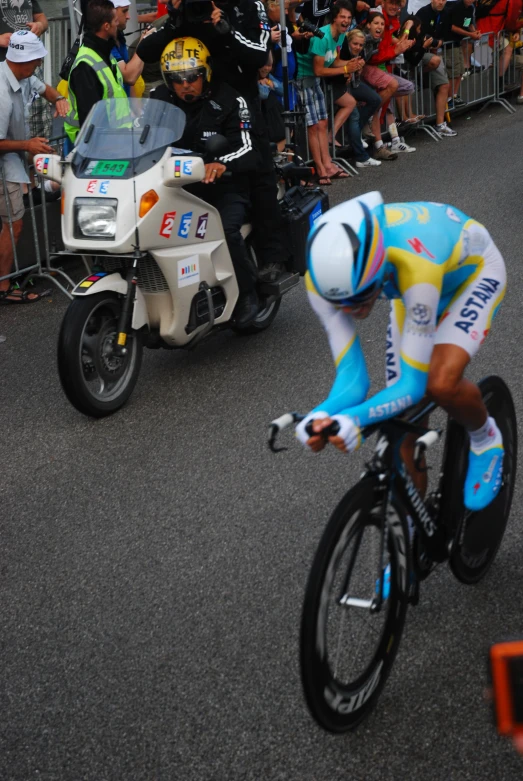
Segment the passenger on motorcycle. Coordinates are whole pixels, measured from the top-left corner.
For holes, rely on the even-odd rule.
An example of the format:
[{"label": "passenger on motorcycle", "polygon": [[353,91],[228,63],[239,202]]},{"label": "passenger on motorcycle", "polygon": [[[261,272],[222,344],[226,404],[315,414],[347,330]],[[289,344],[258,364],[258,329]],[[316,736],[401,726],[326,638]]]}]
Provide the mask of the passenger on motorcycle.
[{"label": "passenger on motorcycle", "polygon": [[[188,191],[208,202],[219,211],[239,287],[239,297],[234,314],[235,323],[242,326],[254,319],[258,312],[258,299],[255,287],[255,271],[241,232],[242,225],[248,222],[249,198],[249,173],[256,171],[259,161],[251,136],[251,115],[244,98],[227,83],[213,84],[208,49],[197,39],[185,37],[172,40],[163,51],[160,63],[165,84],[152,91],[150,97],[168,102],[180,108],[186,114],[186,127],[177,145],[205,157],[207,140],[219,133],[229,142],[229,151],[212,162],[205,164],[205,178],[197,184],[186,186]],[[222,176],[227,170],[233,175],[222,181]]]},{"label": "passenger on motorcycle", "polygon": [[[374,192],[359,196],[330,210],[316,222],[309,236],[307,287],[310,302],[327,332],[336,365],[336,378],[327,399],[319,404],[296,429],[301,441],[316,452],[326,445],[321,432],[335,420],[341,425],[338,435],[328,440],[343,452],[356,450],[361,441],[360,427],[396,416],[398,412],[419,402],[426,395],[443,408],[468,431],[470,442],[469,462],[464,491],[464,505],[473,512],[484,508],[496,497],[502,483],[503,439],[494,419],[489,417],[478,386],[463,377],[465,369],[485,339],[505,293],[506,279],[504,260],[485,227],[448,204],[425,202],[383,204],[380,193]],[[380,294],[391,301],[386,358],[387,388],[368,398],[369,381],[363,355],[356,333],[355,321],[367,318]],[[426,476],[415,469],[412,457],[415,435],[405,440],[402,453],[419,490],[426,490]],[[310,437],[305,428],[312,419],[314,434]]]}]

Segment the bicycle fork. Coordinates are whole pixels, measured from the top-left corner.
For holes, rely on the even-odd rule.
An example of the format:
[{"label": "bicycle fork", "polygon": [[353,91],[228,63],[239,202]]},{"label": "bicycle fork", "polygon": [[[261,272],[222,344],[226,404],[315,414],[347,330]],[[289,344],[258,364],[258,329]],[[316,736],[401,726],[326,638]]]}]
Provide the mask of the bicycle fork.
[{"label": "bicycle fork", "polygon": [[[379,612],[388,595],[389,587],[386,583],[386,570],[389,569],[388,576],[391,577],[390,565],[385,563],[385,557],[388,546],[390,532],[387,520],[387,507],[391,500],[391,492],[390,487],[380,504],[380,520],[379,553],[376,577],[373,583],[373,589],[376,593],[369,599],[348,595],[355,562],[359,552],[363,535],[367,526],[363,524],[358,531],[354,546],[350,558],[338,600],[338,604],[343,607],[354,607],[367,610],[371,612]],[[385,493],[382,488],[380,492]]]}]

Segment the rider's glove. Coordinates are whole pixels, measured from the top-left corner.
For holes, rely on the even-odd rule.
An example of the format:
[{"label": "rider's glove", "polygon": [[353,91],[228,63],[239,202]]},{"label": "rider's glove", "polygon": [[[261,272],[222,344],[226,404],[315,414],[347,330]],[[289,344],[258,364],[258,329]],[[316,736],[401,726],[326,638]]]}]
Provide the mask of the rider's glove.
[{"label": "rider's glove", "polygon": [[325,418],[329,417],[328,413],[322,411],[318,411],[309,414],[299,423],[295,430],[297,438],[299,439],[301,443],[307,447],[309,447],[307,443],[311,435],[305,430],[308,423],[314,420],[319,419]]},{"label": "rider's glove", "polygon": [[343,439],[346,448],[348,452],[353,452],[358,449],[362,442],[361,432],[359,428],[351,417],[347,415],[333,415],[331,419],[338,423],[340,428],[337,436]]}]

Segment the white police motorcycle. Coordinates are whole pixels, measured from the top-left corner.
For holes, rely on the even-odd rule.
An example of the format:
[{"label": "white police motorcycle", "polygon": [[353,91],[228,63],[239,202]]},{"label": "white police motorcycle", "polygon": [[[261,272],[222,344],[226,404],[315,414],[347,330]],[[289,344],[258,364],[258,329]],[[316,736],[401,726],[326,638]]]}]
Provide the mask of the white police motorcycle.
[{"label": "white police motorcycle", "polygon": [[[204,159],[174,146],[184,130],[185,116],[181,110],[165,102],[153,100],[132,100],[130,120],[123,123],[117,112],[117,100],[96,103],[82,128],[74,150],[65,161],[56,155],[37,155],[34,163],[39,174],[62,184],[62,232],[66,253],[89,257],[94,270],[72,290],[73,299],[64,317],[59,336],[58,364],[61,383],[70,402],[81,412],[99,418],[115,412],[128,400],[135,386],[141,365],[143,347],[191,348],[216,327],[236,327],[232,316],[238,297],[238,286],[218,210],[185,190],[183,186],[200,181],[204,175]],[[251,334],[266,329],[275,319],[283,294],[299,282],[299,273],[290,270],[273,283],[258,281],[259,315],[243,330]],[[249,241],[250,226],[246,224],[242,230],[255,264],[256,259]]]}]

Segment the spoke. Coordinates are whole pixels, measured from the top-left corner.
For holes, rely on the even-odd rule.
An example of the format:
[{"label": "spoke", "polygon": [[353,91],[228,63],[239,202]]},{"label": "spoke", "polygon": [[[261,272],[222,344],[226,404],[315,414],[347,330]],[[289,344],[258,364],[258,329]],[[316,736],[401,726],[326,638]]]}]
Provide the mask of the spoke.
[{"label": "spoke", "polygon": [[338,633],[338,638],[337,649],[335,659],[334,672],[334,676],[337,677],[338,665],[339,660],[341,651],[342,639],[343,630],[343,626],[345,622],[346,614],[344,610],[340,623],[340,627]]}]

